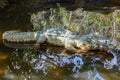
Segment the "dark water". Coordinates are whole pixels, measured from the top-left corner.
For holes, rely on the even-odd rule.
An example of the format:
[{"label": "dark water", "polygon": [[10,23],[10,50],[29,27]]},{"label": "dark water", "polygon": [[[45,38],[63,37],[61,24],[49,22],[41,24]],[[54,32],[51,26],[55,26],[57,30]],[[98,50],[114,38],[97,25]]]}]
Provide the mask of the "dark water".
[{"label": "dark water", "polygon": [[[4,31],[11,30],[18,30],[23,31],[30,30],[32,26],[30,22],[30,14],[32,14],[32,12],[26,9],[20,8],[19,9],[15,4],[13,8],[9,8],[5,10],[4,9],[0,10],[0,80],[120,80],[120,51],[113,51],[109,53],[99,52],[92,52],[77,54],[69,52],[67,52],[64,48],[60,47],[50,46],[46,44],[41,47],[42,48],[36,47],[32,47],[29,49],[13,49],[6,46],[5,47],[2,41],[2,34]],[[30,45],[28,46],[32,46],[34,45]]]}]

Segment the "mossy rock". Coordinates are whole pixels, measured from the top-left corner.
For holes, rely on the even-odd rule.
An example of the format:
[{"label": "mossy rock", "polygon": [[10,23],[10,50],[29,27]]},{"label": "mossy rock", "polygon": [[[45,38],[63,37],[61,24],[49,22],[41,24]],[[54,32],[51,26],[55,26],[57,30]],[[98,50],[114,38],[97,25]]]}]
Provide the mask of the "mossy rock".
[{"label": "mossy rock", "polygon": [[35,14],[31,15],[31,22],[33,23],[33,27],[35,31],[42,30],[40,29],[45,29],[53,27],[58,28],[63,28],[68,29],[75,32],[82,34],[86,34],[93,33],[95,34],[98,33],[104,37],[108,38],[112,38],[111,35],[113,34],[111,30],[112,30],[113,27],[120,27],[119,22],[119,18],[120,10],[115,10],[114,12],[107,14],[102,14],[95,12],[85,11],[81,8],[79,8],[73,11],[70,11],[62,7],[58,7],[60,8],[54,8],[56,9],[51,8],[50,10],[45,11],[41,11]]}]

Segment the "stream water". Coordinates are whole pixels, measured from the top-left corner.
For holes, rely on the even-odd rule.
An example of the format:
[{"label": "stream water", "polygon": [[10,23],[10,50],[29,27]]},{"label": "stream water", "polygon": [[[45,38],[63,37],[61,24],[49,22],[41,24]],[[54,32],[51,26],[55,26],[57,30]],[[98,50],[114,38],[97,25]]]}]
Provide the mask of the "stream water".
[{"label": "stream water", "polygon": [[[91,52],[78,54],[74,54],[70,52],[67,52],[64,48],[60,47],[53,46],[46,44],[39,48],[40,47],[32,47],[28,49],[13,49],[8,47],[3,44],[2,38],[2,34],[4,31],[11,30],[16,30],[25,31],[29,29],[30,30],[32,25],[30,23],[29,18],[31,13],[26,11],[23,10],[23,14],[19,8],[14,10],[14,8],[8,8],[10,9],[2,10],[1,9],[0,16],[0,80],[120,80],[120,51],[116,50],[109,52],[111,53],[97,52]],[[26,46],[37,46],[34,44],[30,44]],[[28,13],[26,15],[25,11],[26,12]],[[17,12],[18,14],[15,13]]]}]

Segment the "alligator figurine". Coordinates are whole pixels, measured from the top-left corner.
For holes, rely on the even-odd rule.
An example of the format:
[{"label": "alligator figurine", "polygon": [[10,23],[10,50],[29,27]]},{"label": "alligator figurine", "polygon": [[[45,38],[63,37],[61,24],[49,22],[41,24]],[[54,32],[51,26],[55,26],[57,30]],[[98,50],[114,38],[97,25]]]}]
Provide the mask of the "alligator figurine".
[{"label": "alligator figurine", "polygon": [[103,50],[101,51],[106,50],[104,51],[111,49],[115,47],[115,45],[111,44],[111,42],[102,41],[97,39],[95,36],[96,35],[91,34],[85,35],[78,34],[74,32],[64,29],[56,28],[50,28],[52,29],[43,30],[45,31],[31,32],[21,32],[11,31],[7,31],[3,33],[3,40],[11,43],[15,43],[30,42],[34,42],[40,44],[42,44],[46,42],[51,44],[54,45],[59,46],[63,46],[68,50],[76,52],[85,52],[91,50]]}]

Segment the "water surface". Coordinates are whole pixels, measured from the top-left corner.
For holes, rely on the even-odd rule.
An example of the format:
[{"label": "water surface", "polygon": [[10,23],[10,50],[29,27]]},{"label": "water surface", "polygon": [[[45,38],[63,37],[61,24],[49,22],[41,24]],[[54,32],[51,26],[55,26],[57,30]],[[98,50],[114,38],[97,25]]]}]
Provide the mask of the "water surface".
[{"label": "water surface", "polygon": [[94,52],[96,53],[91,52],[85,53],[80,53],[83,55],[77,54],[72,54],[72,53],[65,50],[64,48],[60,47],[50,46],[46,44],[45,46],[44,44],[41,48],[21,49],[8,50],[9,48],[6,47],[5,50],[7,50],[9,51],[5,51],[2,49],[3,51],[1,51],[0,56],[0,79],[7,80],[26,80],[24,79],[31,80],[119,80],[120,70],[119,72],[120,68],[119,66],[120,64],[120,55],[114,56],[111,54],[110,53],[108,54],[101,52],[102,53]]}]

